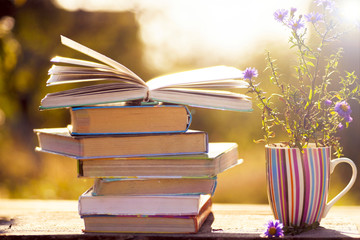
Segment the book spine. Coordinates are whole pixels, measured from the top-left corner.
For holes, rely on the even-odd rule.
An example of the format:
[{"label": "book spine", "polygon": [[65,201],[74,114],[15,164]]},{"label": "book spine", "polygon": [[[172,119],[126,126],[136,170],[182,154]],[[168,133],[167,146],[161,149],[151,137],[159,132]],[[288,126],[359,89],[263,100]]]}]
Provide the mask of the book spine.
[{"label": "book spine", "polygon": [[209,216],[211,212],[212,205],[212,201],[210,198],[206,204],[205,202],[205,204],[200,211],[199,215],[198,216],[194,218],[195,232],[195,233],[199,231],[201,227],[207,219]]}]

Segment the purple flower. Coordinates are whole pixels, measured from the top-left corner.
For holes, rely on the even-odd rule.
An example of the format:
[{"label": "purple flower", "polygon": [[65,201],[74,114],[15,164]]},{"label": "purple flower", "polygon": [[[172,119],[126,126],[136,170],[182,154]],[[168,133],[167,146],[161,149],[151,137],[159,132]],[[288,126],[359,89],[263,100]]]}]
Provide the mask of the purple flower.
[{"label": "purple flower", "polygon": [[249,67],[248,69],[247,67],[243,73],[243,78],[245,79],[249,79],[249,80],[253,78],[253,77],[257,77],[258,75],[258,71],[254,68]]},{"label": "purple flower", "polygon": [[332,12],[334,10],[335,6],[335,2],[332,0],[316,0],[315,3],[317,3],[317,6],[324,6],[325,9],[329,10],[329,12]]},{"label": "purple flower", "polygon": [[307,22],[315,23],[319,21],[322,21],[323,17],[323,15],[319,13],[313,12],[305,15],[304,15]]},{"label": "purple flower", "polygon": [[337,102],[335,105],[334,109],[339,115],[340,116],[346,119],[350,120],[350,118],[353,119],[350,116],[350,115],[352,111],[349,104],[345,101],[340,101],[342,102]]},{"label": "purple flower", "polygon": [[353,118],[349,115],[345,117],[345,121],[349,123],[353,121]]},{"label": "purple flower", "polygon": [[282,9],[278,9],[278,10],[274,12],[274,17],[277,21],[282,22],[284,21],[284,19],[288,14],[288,10]]},{"label": "purple flower", "polygon": [[304,28],[305,25],[302,19],[300,18],[297,20],[293,20],[295,19],[290,20],[288,24],[289,24],[289,25],[295,32],[303,28]]},{"label": "purple flower", "polygon": [[341,130],[343,129],[344,125],[341,123],[338,124],[338,129]]},{"label": "purple flower", "polygon": [[280,223],[279,220],[274,220],[276,221],[271,220],[267,223],[266,227],[266,231],[264,233],[265,236],[269,238],[272,237],[283,237],[284,235],[283,228],[283,224]]},{"label": "purple flower", "polygon": [[325,105],[330,106],[331,106],[332,102],[332,101],[328,99],[324,101]]}]

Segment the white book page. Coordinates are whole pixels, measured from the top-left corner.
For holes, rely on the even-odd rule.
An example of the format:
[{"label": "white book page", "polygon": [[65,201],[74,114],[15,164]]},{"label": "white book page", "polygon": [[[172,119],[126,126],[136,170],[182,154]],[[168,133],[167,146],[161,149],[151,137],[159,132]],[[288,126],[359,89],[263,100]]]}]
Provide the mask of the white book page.
[{"label": "white book page", "polygon": [[252,103],[249,97],[243,94],[226,91],[203,90],[185,89],[181,89],[166,88],[162,89],[155,89],[152,91],[150,91],[150,98],[157,101],[164,102],[168,102],[178,104],[183,104],[198,107],[210,108],[227,110],[244,111],[252,111]]},{"label": "white book page", "polygon": [[129,82],[144,87],[144,86],[137,82],[134,82],[132,76],[122,72],[117,73],[111,70],[100,68],[95,68],[72,66],[61,66],[53,65],[49,70],[50,77],[47,81],[47,86],[60,84],[81,82],[96,81],[112,80]]},{"label": "white book page", "polygon": [[115,74],[113,71],[102,68],[97,67],[97,68],[82,67],[76,66],[64,66],[54,65],[48,70],[48,74],[79,74],[101,73],[110,73]]},{"label": "white book page", "polygon": [[142,86],[139,87],[138,85],[117,82],[110,84],[102,84],[92,85],[84,87],[71,89],[63,91],[51,93],[47,94],[41,101],[41,109],[52,108],[57,108],[73,106],[91,105],[126,101],[138,99],[143,99],[146,95],[147,90]]},{"label": "white book page", "polygon": [[135,80],[143,85],[146,85],[144,81],[134,73],[130,70],[121,64],[108,57],[78,43],[66,37],[62,36],[61,37],[61,41],[64,45],[69,47],[80,52],[106,64],[120,71],[126,72],[127,73],[133,76]]},{"label": "white book page", "polygon": [[70,64],[71,65],[81,66],[93,68],[100,68],[107,69],[113,71],[117,69],[112,68],[107,65],[102,64],[90,61],[83,60],[71,58],[56,56],[57,57],[53,57],[50,61],[54,63]]},{"label": "white book page", "polygon": [[150,89],[154,89],[163,88],[171,86],[177,86],[179,87],[183,85],[190,85],[196,83],[206,82],[210,82],[222,80],[240,79],[243,75],[242,71],[233,67],[223,66],[214,66],[216,67],[211,67],[176,73],[158,77],[150,80],[147,83]]},{"label": "white book page", "polygon": [[223,89],[227,89],[244,88],[248,88],[249,84],[245,81],[241,80],[214,80],[216,81],[204,82],[192,83],[188,84],[172,85],[168,87],[166,87],[166,89],[173,88],[183,88],[202,89],[219,89],[217,90]]},{"label": "white book page", "polygon": [[47,82],[47,86],[57,85],[61,84],[70,83],[91,82],[96,81],[117,81],[121,80],[123,82],[131,83],[131,85],[140,86],[144,89],[144,86],[139,84],[138,82],[134,83],[132,78],[127,78],[127,76],[123,77],[110,75],[88,74],[75,74],[77,75],[72,74],[68,74],[66,75],[51,75]]}]

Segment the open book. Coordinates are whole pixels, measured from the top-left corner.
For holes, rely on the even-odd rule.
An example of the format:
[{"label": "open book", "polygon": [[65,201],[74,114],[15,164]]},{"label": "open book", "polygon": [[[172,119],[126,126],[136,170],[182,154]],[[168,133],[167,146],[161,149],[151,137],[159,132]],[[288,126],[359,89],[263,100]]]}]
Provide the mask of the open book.
[{"label": "open book", "polygon": [[61,36],[61,40],[63,44],[97,60],[99,62],[95,62],[57,56],[51,60],[54,64],[49,71],[50,77],[47,82],[47,86],[59,84],[87,82],[95,83],[86,86],[74,88],[67,90],[48,94],[42,99],[40,109],[46,109],[78,106],[130,101],[135,100],[164,102],[209,108],[243,111],[252,111],[252,106],[251,102],[247,96],[239,93],[229,91],[228,89],[247,88],[248,84],[246,81],[240,80],[243,75],[242,71],[233,67],[225,66],[217,66],[172,74],[155,78],[146,82],[130,70],[121,64],[68,38]]}]

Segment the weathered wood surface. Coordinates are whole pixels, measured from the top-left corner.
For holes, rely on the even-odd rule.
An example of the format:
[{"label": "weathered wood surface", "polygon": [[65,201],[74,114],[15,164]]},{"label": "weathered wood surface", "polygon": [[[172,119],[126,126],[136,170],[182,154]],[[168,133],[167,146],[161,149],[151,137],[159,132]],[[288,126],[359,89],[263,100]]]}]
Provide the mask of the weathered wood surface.
[{"label": "weathered wood surface", "polygon": [[[199,233],[195,234],[163,234],[159,235],[153,234],[86,234],[82,233],[83,223],[77,212],[77,201],[55,200],[0,200],[0,239],[192,239],[259,239],[265,224],[268,220],[273,218],[269,206],[265,205],[218,204],[214,204],[212,214],[207,220]],[[335,206],[330,211],[327,217],[322,220],[320,228],[295,236],[297,238],[316,239],[320,238],[327,239],[335,239],[360,238],[360,206]]]}]

